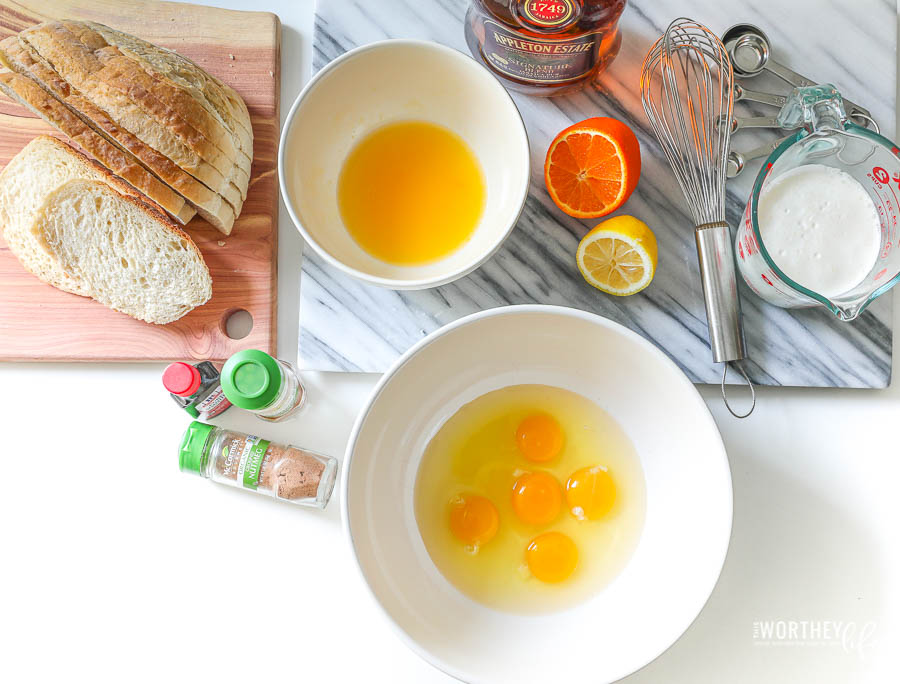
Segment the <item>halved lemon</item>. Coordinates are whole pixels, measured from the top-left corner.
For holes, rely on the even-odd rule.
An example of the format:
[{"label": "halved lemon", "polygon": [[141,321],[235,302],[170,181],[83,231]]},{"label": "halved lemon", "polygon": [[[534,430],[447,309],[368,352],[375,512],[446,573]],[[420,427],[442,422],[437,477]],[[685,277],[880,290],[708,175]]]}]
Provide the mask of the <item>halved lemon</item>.
[{"label": "halved lemon", "polygon": [[577,264],[585,280],[593,286],[609,294],[620,296],[630,295],[639,292],[648,286],[654,277],[657,263],[657,242],[655,236],[646,224],[631,216],[624,215],[608,219],[600,223],[581,240],[576,255]]}]

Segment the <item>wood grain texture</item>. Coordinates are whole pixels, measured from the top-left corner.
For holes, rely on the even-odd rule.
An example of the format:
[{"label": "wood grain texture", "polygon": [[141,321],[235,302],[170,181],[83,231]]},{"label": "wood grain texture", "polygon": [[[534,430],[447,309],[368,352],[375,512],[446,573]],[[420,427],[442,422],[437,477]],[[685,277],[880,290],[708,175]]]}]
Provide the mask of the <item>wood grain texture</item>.
[{"label": "wood grain texture", "polygon": [[[141,361],[210,359],[223,360],[239,349],[256,348],[276,354],[278,186],[276,165],[279,130],[280,45],[281,27],[276,14],[238,11],[149,0],[31,0],[23,2],[0,1],[0,39],[44,20],[66,18],[98,21],[181,53],[232,87],[244,98],[251,116],[254,136],[254,155],[247,198],[231,237],[223,236],[198,217],[186,226],[205,258],[213,278],[213,296],[209,303],[167,326],[150,325],[115,312],[90,299],[68,294],[46,285],[24,270],[0,237],[0,360],[87,361]],[[52,127],[0,94],[0,168],[35,136],[43,133],[62,138]],[[230,340],[223,327],[228,316],[238,309],[245,309],[254,317],[251,333],[241,340]]]}]

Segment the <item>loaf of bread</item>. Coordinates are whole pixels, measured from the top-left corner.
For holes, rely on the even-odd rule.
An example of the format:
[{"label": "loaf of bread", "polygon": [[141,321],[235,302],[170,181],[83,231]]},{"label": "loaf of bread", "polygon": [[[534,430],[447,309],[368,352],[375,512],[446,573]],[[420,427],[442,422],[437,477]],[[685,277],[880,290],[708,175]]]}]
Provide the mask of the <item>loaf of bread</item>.
[{"label": "loaf of bread", "polygon": [[208,268],[194,243],[168,218],[145,203],[117,192],[102,181],[77,179],[68,181],[47,195],[37,213],[32,229],[33,233],[54,256],[63,270],[73,275],[86,285],[93,298],[111,308],[149,323],[164,324],[174,321],[210,299],[212,283]]},{"label": "loaf of bread", "polygon": [[69,20],[45,22],[0,42],[0,61],[7,71],[0,74],[0,88],[52,123],[112,171],[120,175],[182,223],[196,211],[221,232],[229,234],[242,209],[248,190],[253,151],[252,125],[246,105],[237,93],[189,60],[173,52],[98,23]]}]

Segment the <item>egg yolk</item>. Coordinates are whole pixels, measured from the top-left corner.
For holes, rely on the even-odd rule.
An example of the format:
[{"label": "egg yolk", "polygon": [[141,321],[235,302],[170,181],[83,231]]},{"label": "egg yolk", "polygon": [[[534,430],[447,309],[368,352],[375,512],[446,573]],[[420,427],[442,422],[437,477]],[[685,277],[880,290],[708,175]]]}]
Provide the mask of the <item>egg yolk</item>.
[{"label": "egg yolk", "polygon": [[571,538],[561,532],[548,532],[535,537],[529,544],[526,550],[526,563],[533,576],[546,583],[557,583],[566,580],[574,571],[578,562],[578,550]]},{"label": "egg yolk", "polygon": [[497,533],[499,526],[499,514],[493,503],[485,497],[472,494],[465,494],[454,498],[450,503],[449,525],[452,533],[460,541],[467,545],[478,547],[490,541]]},{"label": "egg yolk", "polygon": [[516,514],[523,522],[533,525],[543,525],[551,523],[558,516],[562,502],[562,495],[560,485],[551,474],[544,472],[525,473],[517,478],[513,486],[512,499],[512,506]]},{"label": "egg yolk", "polygon": [[557,421],[552,417],[543,413],[537,413],[528,416],[519,423],[516,434],[518,448],[526,459],[535,462],[547,462],[558,456],[563,446],[563,432]]},{"label": "egg yolk", "polygon": [[569,478],[566,485],[566,499],[569,510],[578,520],[597,520],[608,514],[616,501],[616,488],[615,483],[607,470],[603,466],[597,465],[591,467],[583,468],[573,473]]}]

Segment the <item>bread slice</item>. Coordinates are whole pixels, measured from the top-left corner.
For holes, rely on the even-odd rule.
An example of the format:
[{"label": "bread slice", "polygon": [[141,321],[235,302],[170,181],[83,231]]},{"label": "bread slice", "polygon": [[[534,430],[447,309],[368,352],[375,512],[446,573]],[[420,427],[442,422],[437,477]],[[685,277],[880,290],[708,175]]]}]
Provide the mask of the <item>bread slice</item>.
[{"label": "bread slice", "polygon": [[62,24],[82,43],[90,48],[105,66],[116,65],[131,76],[134,83],[138,83],[159,101],[168,104],[183,121],[190,125],[204,137],[212,142],[227,155],[234,158],[242,168],[249,169],[250,157],[242,144],[242,140],[233,129],[203,97],[197,97],[186,88],[145,69],[121,51],[118,46],[107,41],[104,34],[96,30],[89,22],[62,20]]},{"label": "bread slice", "polygon": [[24,41],[67,81],[74,86],[86,97],[109,114],[115,122],[195,176],[214,189],[219,187],[196,175],[204,162],[216,169],[227,182],[233,182],[239,190],[249,185],[249,174],[211,144],[191,134],[188,126],[179,124],[170,117],[172,125],[157,118],[157,112],[165,118],[167,107],[153,98],[128,89],[133,85],[129,75],[120,73],[113,69],[106,71],[98,58],[58,22],[49,22],[22,31],[18,36]]},{"label": "bread slice", "polygon": [[212,281],[207,267],[196,245],[164,215],[143,202],[121,195],[102,182],[90,180],[70,180],[51,192],[37,212],[32,231],[52,253],[65,271],[72,273],[88,286],[93,298],[113,309],[150,323],[165,324],[177,320],[196,307],[205,303],[212,297]]},{"label": "bread slice", "polygon": [[85,21],[84,24],[103,36],[106,42],[119,48],[122,53],[134,60],[150,73],[167,80],[191,95],[208,111],[215,114],[222,123],[237,135],[241,149],[253,160],[253,133],[249,113],[243,100],[234,90],[206,72],[192,61],[174,52],[96,22]]},{"label": "bread slice", "polygon": [[99,164],[89,159],[68,145],[51,137],[42,135],[29,142],[6,166],[0,173],[0,229],[10,249],[26,269],[43,281],[65,291],[84,296],[90,296],[90,290],[80,279],[64,271],[50,252],[31,230],[37,212],[47,195],[62,184],[75,179],[87,179],[105,182],[123,194],[137,194],[130,186],[111,174]]},{"label": "bread slice", "polygon": [[145,169],[129,154],[122,151],[97,134],[64,105],[46,92],[31,79],[3,68],[0,72],[0,90],[47,121],[71,139],[113,173],[119,176],[160,206],[182,224],[187,223],[195,213],[181,196]]},{"label": "bread slice", "polygon": [[128,154],[133,154],[143,166],[184,197],[208,222],[226,235],[230,234],[236,215],[242,205],[239,194],[234,200],[236,207],[188,174],[163,155],[154,150],[127,131],[115,125],[106,113],[83,97],[79,91],[66,82],[53,70],[42,62],[34,59],[27,49],[19,42],[15,35],[0,41],[0,62],[5,66],[31,78],[46,91],[66,105],[71,112],[77,116],[96,132]]}]

